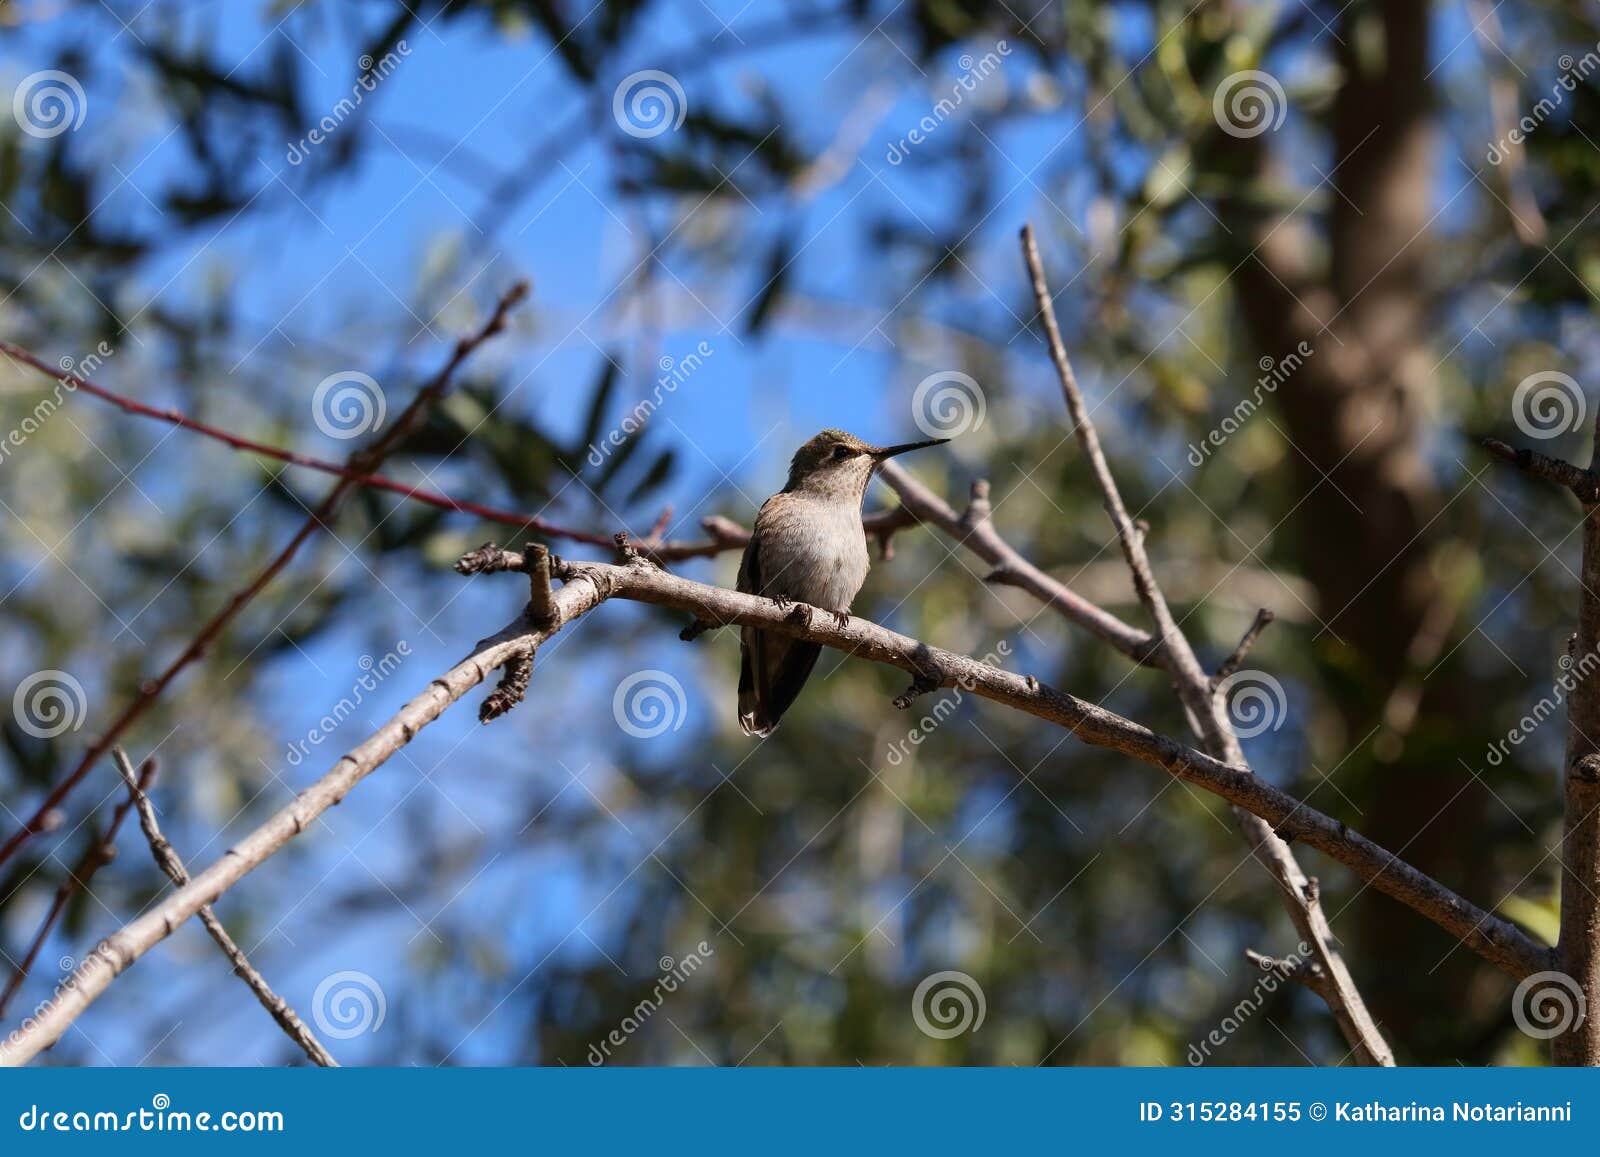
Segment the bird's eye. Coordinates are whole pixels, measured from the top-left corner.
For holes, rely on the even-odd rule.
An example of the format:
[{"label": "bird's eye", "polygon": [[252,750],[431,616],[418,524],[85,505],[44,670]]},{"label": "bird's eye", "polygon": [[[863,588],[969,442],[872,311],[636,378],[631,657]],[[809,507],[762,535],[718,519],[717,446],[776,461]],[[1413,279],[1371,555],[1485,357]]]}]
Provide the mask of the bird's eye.
[{"label": "bird's eye", "polygon": [[841,461],[851,457],[852,451],[848,446],[840,445],[834,448],[831,455],[832,459],[836,461]]}]

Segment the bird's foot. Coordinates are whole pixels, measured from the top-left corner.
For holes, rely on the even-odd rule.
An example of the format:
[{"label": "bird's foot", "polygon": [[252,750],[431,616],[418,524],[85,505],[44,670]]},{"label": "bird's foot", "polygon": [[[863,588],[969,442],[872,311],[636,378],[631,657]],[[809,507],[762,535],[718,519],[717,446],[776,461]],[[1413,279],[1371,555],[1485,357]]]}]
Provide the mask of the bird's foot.
[{"label": "bird's foot", "polygon": [[692,623],[681,630],[679,637],[683,642],[694,642],[701,634],[718,629],[719,624],[696,618]]},{"label": "bird's foot", "polygon": [[893,704],[897,709],[906,710],[910,708],[917,698],[937,690],[947,682],[945,675],[936,662],[931,661],[931,657],[923,657],[923,663],[913,675],[913,679],[908,689],[894,700]]},{"label": "bird's foot", "polygon": [[842,629],[847,626],[851,618],[851,613],[849,609],[837,609],[829,612],[833,618],[836,626]]},{"label": "bird's foot", "polygon": [[784,594],[772,595],[772,600],[777,604],[780,610],[788,611],[790,607],[794,605],[794,601]]}]

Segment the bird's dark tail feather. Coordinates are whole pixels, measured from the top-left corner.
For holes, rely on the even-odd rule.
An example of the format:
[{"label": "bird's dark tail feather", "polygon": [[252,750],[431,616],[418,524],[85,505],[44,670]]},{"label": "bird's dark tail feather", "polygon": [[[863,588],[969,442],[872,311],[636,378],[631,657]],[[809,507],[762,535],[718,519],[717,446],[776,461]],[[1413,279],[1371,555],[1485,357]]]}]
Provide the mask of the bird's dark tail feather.
[{"label": "bird's dark tail feather", "polygon": [[740,724],[745,734],[764,738],[772,733],[805,684],[821,652],[821,645],[748,629],[742,634],[741,671],[738,696]]}]

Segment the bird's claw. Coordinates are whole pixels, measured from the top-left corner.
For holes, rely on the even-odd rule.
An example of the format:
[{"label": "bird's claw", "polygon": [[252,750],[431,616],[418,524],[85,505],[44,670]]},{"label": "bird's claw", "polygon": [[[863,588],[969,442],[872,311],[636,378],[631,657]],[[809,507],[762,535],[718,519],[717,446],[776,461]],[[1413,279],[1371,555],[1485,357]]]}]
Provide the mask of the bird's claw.
[{"label": "bird's claw", "polygon": [[835,625],[841,629],[848,625],[851,618],[851,612],[847,609],[829,611],[835,622]]}]

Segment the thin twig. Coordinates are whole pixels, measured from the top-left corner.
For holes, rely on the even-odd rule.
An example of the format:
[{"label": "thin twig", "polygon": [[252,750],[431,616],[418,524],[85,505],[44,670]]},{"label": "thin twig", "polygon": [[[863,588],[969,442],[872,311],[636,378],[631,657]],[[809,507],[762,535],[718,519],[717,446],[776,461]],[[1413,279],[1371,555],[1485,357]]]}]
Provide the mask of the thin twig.
[{"label": "thin twig", "polygon": [[[149,708],[184,669],[201,657],[240,612],[290,563],[302,545],[330,522],[345,498],[358,483],[342,476],[283,548],[203,626],[184,650],[156,677],[141,682],[132,700],[99,738],[93,742],[74,768],[52,788],[30,817],[0,848],[0,865],[6,861],[34,835],[96,763]],[[501,298],[491,316],[476,333],[458,340],[448,360],[418,392],[396,420],[368,446],[354,451],[346,466],[363,475],[371,475],[421,419],[425,411],[447,391],[458,368],[480,345],[503,330],[507,313],[527,295],[526,283],[518,283]]]},{"label": "thin twig", "polygon": [[1490,454],[1517,467],[1524,472],[1570,490],[1586,505],[1600,504],[1600,475],[1565,461],[1528,448],[1516,448],[1498,439],[1484,438],[1481,443]]},{"label": "thin twig", "polygon": [[[231,937],[208,904],[198,908],[197,914],[208,933],[232,964],[234,972],[252,991],[262,1005],[290,1038],[316,1064],[323,1067],[339,1067],[336,1061],[286,1001],[272,989]],[[161,831],[142,778],[136,777],[126,752],[119,745],[112,748],[112,759],[128,788],[130,803],[138,809],[142,828],[156,863],[178,888],[190,884],[190,878],[178,854]]]},{"label": "thin twig", "polygon": [[1218,668],[1212,680],[1212,686],[1215,687],[1233,675],[1239,668],[1261,634],[1268,625],[1274,621],[1276,615],[1269,609],[1260,607],[1252,624],[1246,631],[1233,651]]},{"label": "thin twig", "polygon": [[[1552,1041],[1552,1058],[1557,1065],[1600,1065],[1600,1019],[1593,1012],[1600,1003],[1600,683],[1589,669],[1590,657],[1600,652],[1600,567],[1600,418],[1597,414],[1590,466],[1588,470],[1530,449],[1518,449],[1496,439],[1483,439],[1484,449],[1522,470],[1572,491],[1583,504],[1577,631],[1568,641],[1566,661],[1571,681],[1567,696],[1568,730],[1563,779],[1563,822],[1558,943],[1554,954],[1561,984],[1576,986],[1578,1015],[1564,1019]],[[1541,999],[1536,987],[1530,999]]]},{"label": "thin twig", "polygon": [[[473,654],[431,682],[377,731],[335,762],[331,769],[177,892],[102,941],[49,1002],[23,1026],[0,1041],[0,1064],[20,1065],[51,1044],[130,965],[279,850],[496,669],[536,648],[553,634],[613,597],[664,607],[705,620],[763,629],[821,644],[866,660],[896,667],[916,676],[937,668],[942,683],[1061,726],[1082,742],[1124,753],[1253,812],[1283,834],[1321,850],[1363,879],[1458,937],[1462,943],[1516,979],[1550,968],[1552,955],[1510,923],[1478,907],[1337,820],[1284,793],[1248,772],[1030,677],[945,651],[853,616],[841,622],[825,613],[794,617],[792,605],[684,579],[641,560],[629,565],[563,562],[557,573],[564,583],[555,595],[560,627],[532,629],[523,616],[477,646]],[[502,569],[522,570],[523,556],[507,551]]]},{"label": "thin twig", "polygon": [[938,527],[994,567],[986,580],[1023,589],[1070,620],[1107,642],[1136,663],[1152,664],[1157,647],[1154,637],[1086,599],[1029,561],[999,535],[987,514],[987,485],[977,482],[966,514],[961,514],[891,460],[881,467],[881,477],[899,495],[903,508],[918,519]]},{"label": "thin twig", "polygon": [[[556,538],[604,548],[613,546],[613,534],[561,525],[537,516],[473,502],[342,464],[258,441],[197,419],[174,408],[159,409],[144,404],[79,375],[57,369],[40,356],[11,342],[0,339],[0,352],[17,361],[122,409],[126,413],[168,423],[238,450],[339,477],[364,488],[380,490],[441,509],[473,515],[484,520]],[[749,530],[722,516],[713,516],[700,520],[706,539],[660,540],[664,528],[659,520],[639,548],[662,563],[713,557],[743,548],[748,543]],[[917,519],[899,507],[867,516],[864,521],[868,535],[882,543],[888,558],[888,540],[894,531],[916,523]]]},{"label": "thin twig", "polygon": [[[1176,621],[1156,579],[1145,546],[1146,529],[1131,520],[1104,453],[1067,354],[1031,225],[1021,230],[1021,246],[1052,359],[1073,428],[1089,462],[1114,527],[1139,598],[1156,627],[1161,665],[1167,669],[1191,724],[1209,755],[1252,774],[1216,688],[1201,666],[1189,642]],[[1329,1009],[1360,1062],[1392,1067],[1394,1058],[1333,942],[1333,935],[1316,893],[1284,839],[1248,808],[1235,801],[1234,817],[1251,852],[1279,885],[1278,891],[1288,913],[1327,978],[1325,996]]]}]

